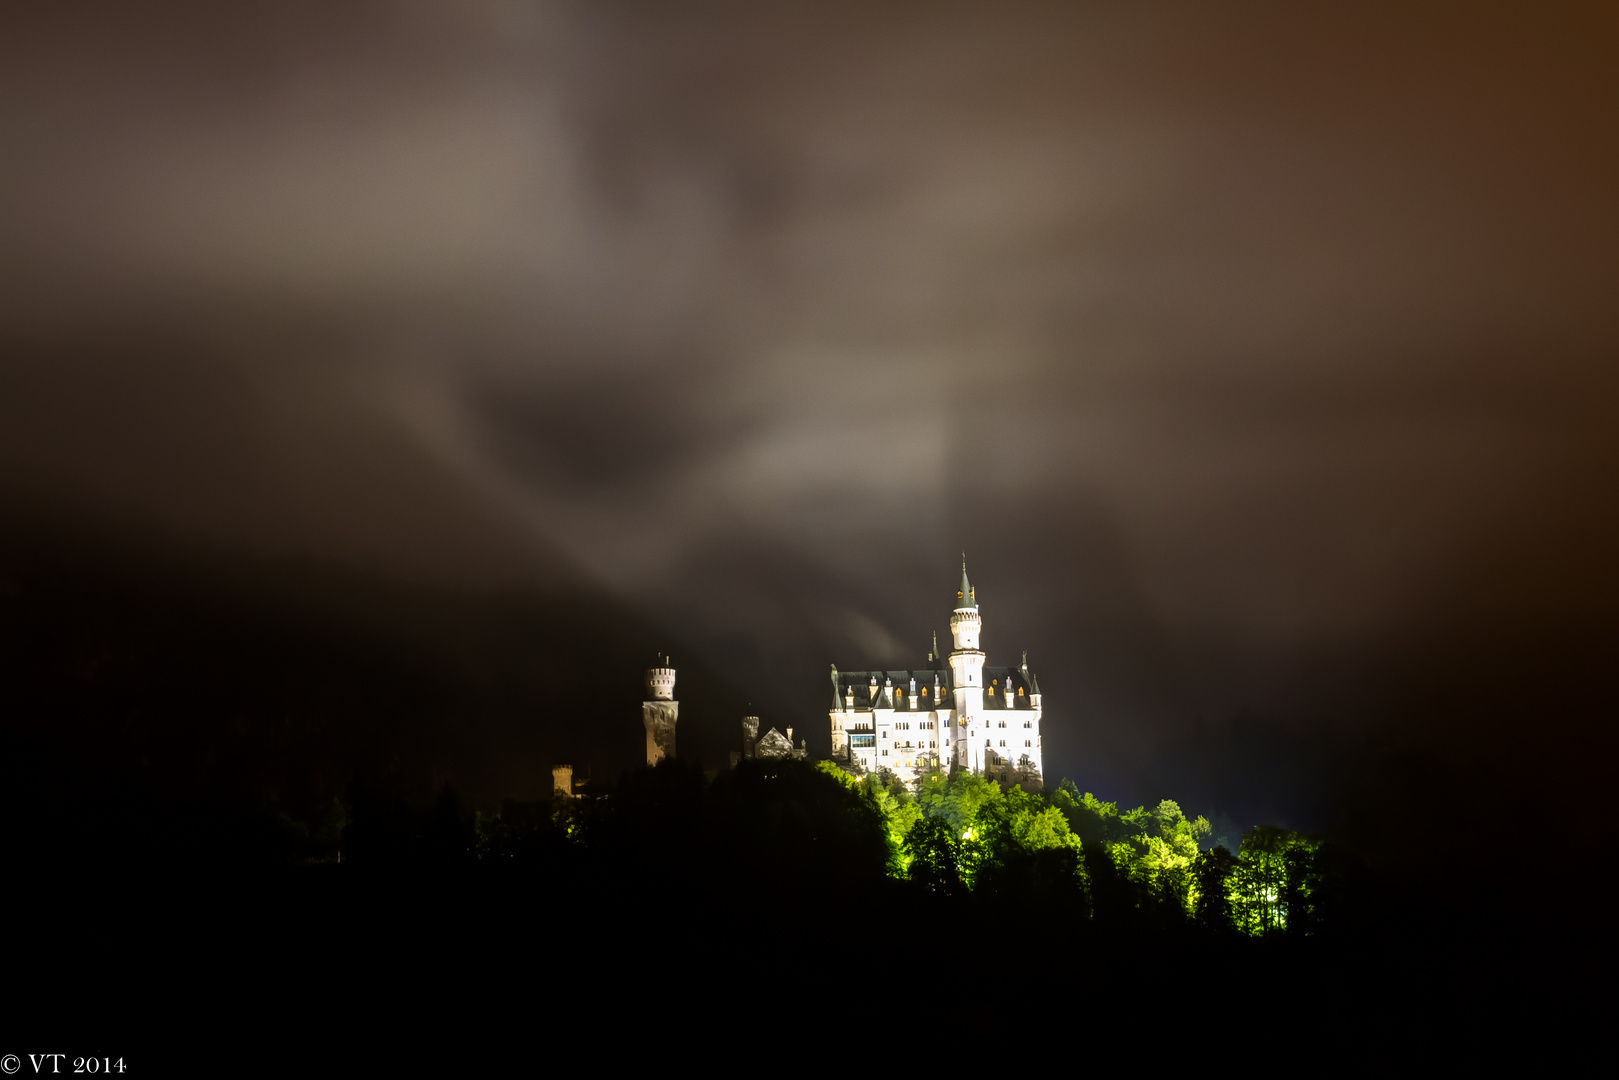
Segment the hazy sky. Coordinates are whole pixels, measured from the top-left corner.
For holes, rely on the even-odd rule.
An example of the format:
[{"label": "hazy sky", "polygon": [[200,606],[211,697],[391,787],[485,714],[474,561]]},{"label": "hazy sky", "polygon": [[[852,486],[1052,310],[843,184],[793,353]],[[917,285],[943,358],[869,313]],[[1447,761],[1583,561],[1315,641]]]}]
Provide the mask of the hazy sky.
[{"label": "hazy sky", "polygon": [[1611,673],[1615,575],[1619,307],[1619,19],[1611,5],[1355,4],[1340,5],[540,4],[77,6],[0,15],[0,475],[7,491],[97,508],[204,543],[314,555],[399,576],[459,584],[587,582],[633,602],[783,715],[820,710],[826,666],[918,665],[949,612],[959,552],[967,550],[993,663],[1027,650],[1053,710],[1046,746],[1057,769],[1127,781],[1192,724],[1251,711],[1310,726],[1433,717],[1515,658],[1536,678],[1565,680],[1568,641],[1598,649],[1573,667]]}]

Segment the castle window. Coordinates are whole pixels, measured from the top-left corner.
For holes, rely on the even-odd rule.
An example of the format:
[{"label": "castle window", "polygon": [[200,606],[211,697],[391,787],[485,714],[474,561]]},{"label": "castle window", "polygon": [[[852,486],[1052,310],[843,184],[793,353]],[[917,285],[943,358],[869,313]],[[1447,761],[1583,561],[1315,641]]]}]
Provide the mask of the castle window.
[{"label": "castle window", "polygon": [[1017,692],[1017,696],[1022,697],[1025,692],[1023,687],[1019,687]]}]

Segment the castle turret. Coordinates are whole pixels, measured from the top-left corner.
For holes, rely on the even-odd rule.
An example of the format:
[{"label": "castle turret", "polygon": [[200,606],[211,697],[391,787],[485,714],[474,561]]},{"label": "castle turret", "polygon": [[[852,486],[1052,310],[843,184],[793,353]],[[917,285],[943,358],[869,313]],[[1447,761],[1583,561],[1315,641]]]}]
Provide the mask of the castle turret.
[{"label": "castle turret", "polygon": [[741,721],[742,731],[742,758],[751,759],[755,757],[760,721],[758,716],[744,716]]},{"label": "castle turret", "polygon": [[831,723],[832,759],[836,761],[847,761],[848,745],[844,721],[845,707],[845,700],[841,692],[840,677],[835,663],[831,667],[830,676],[833,688],[832,705],[829,715]]},{"label": "castle turret", "polygon": [[645,676],[646,692],[651,699],[664,701],[672,701],[676,675],[675,670],[668,665],[668,657],[664,656],[657,662],[657,666],[647,669]]},{"label": "castle turret", "polygon": [[643,702],[643,721],[647,734],[647,765],[652,766],[662,759],[675,756],[675,730],[678,717],[678,703],[673,697],[676,674],[667,656],[659,656],[645,674],[646,693],[651,700]]},{"label": "castle turret", "polygon": [[[963,557],[962,575],[957,600],[957,605],[950,619],[950,625],[956,651],[978,649],[981,626],[981,619],[973,588],[969,582]],[[954,666],[954,653],[951,660]]]}]

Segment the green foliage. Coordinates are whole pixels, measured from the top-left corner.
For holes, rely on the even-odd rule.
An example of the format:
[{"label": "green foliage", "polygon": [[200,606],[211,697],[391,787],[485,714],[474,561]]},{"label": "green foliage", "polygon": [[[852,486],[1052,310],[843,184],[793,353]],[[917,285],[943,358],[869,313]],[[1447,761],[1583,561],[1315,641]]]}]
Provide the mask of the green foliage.
[{"label": "green foliage", "polygon": [[1193,886],[1192,910],[1194,921],[1205,930],[1217,933],[1227,933],[1236,929],[1230,894],[1230,879],[1239,866],[1236,857],[1222,844],[1199,854],[1192,864]]},{"label": "green foliage", "polygon": [[904,852],[909,859],[908,878],[932,892],[948,895],[958,895],[964,891],[965,885],[960,870],[959,837],[943,817],[920,818],[905,837]]},{"label": "green foliage", "polygon": [[1052,804],[1061,811],[1068,820],[1071,830],[1083,843],[1108,847],[1142,831],[1141,819],[1144,813],[1139,809],[1121,815],[1115,803],[1101,801],[1089,792],[1081,794],[1072,782],[1064,779],[1052,798]]},{"label": "green foliage", "polygon": [[1068,849],[1079,851],[1082,841],[1072,833],[1066,818],[1059,809],[1048,805],[1040,796],[1026,793],[1013,786],[995,809],[1005,814],[1012,839],[1025,850]]},{"label": "green foliage", "polygon": [[831,761],[820,761],[813,766],[816,771],[831,777],[849,790],[855,790],[860,784],[859,779],[845,771]]},{"label": "green foliage", "polygon": [[964,835],[985,809],[999,803],[1004,797],[998,784],[984,777],[965,773],[959,773],[947,779],[939,776],[928,777],[924,782],[918,800],[924,814],[929,817],[941,817],[948,821],[959,837]]},{"label": "green foliage", "polygon": [[1244,833],[1236,867],[1227,879],[1227,889],[1233,922],[1242,932],[1260,936],[1285,932],[1306,933],[1310,930],[1311,898],[1317,887],[1314,855],[1320,845],[1318,840],[1288,830],[1265,826],[1256,826]]},{"label": "green foliage", "polygon": [[868,777],[862,781],[859,789],[862,796],[880,815],[885,825],[890,855],[890,871],[896,876],[904,876],[911,858],[905,848],[906,837],[923,816],[920,806],[902,783],[892,782],[886,777]]},{"label": "green foliage", "polygon": [[[1018,914],[1076,928],[1094,919],[1130,933],[1161,936],[1195,928],[1207,934],[1310,936],[1352,924],[1365,903],[1364,875],[1352,858],[1312,837],[1260,825],[1244,833],[1237,853],[1220,843],[1200,852],[1213,830],[1204,816],[1188,818],[1174,799],[1123,811],[1066,781],[1045,796],[968,774],[926,776],[912,788],[886,773],[856,777],[830,762],[748,762],[711,785],[690,763],[668,762],[626,776],[609,798],[504,802],[497,813],[476,813],[466,829],[455,794],[446,787],[407,841],[418,860],[448,864],[469,853],[482,861],[528,865],[619,865],[677,890],[726,889],[725,882],[752,883],[770,895],[855,895],[871,881],[897,877],[951,903],[968,897],[993,919]],[[324,852],[355,830],[355,813],[336,800],[313,829],[284,818],[273,825],[284,846]],[[380,817],[362,806],[361,824]]]},{"label": "green foliage", "polygon": [[1082,843],[1107,849],[1120,873],[1148,893],[1190,909],[1193,895],[1192,865],[1197,856],[1201,839],[1209,834],[1211,828],[1206,818],[1187,819],[1176,801],[1164,799],[1151,810],[1141,807],[1121,812],[1115,803],[1101,801],[1089,792],[1081,793],[1070,781],[1064,780],[1052,797],[1052,807],[1062,814]]},{"label": "green foliage", "polygon": [[[1029,860],[1039,852],[1057,853],[1041,861],[1041,872],[1049,878],[1078,883],[1084,879],[1079,860],[1080,840],[1074,836],[1062,811],[1042,797],[1013,787],[1003,793],[997,782],[962,772],[953,777],[933,776],[923,778],[914,805],[928,825],[911,845],[912,855],[925,840],[934,859],[921,872],[932,882],[959,880],[965,887],[976,887],[982,874],[1003,875],[1016,866],[1019,873],[1029,872]],[[942,870],[938,861],[944,858],[941,836],[950,838],[949,857],[954,872]]]}]

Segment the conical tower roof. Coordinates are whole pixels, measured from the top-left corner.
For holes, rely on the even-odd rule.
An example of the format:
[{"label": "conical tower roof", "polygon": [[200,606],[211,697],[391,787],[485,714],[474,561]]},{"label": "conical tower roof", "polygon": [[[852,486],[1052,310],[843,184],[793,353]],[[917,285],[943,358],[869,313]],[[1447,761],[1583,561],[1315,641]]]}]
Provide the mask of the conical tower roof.
[{"label": "conical tower roof", "polygon": [[957,609],[976,609],[977,606],[973,590],[968,579],[965,561],[965,557],[963,553],[962,562],[962,570],[960,586],[958,592]]}]

